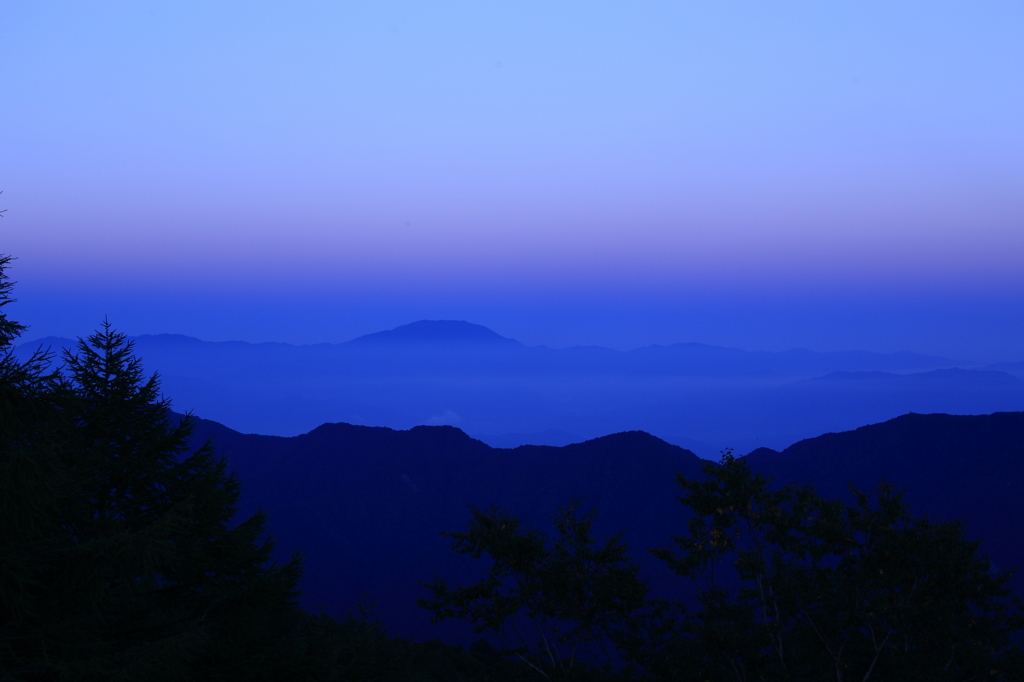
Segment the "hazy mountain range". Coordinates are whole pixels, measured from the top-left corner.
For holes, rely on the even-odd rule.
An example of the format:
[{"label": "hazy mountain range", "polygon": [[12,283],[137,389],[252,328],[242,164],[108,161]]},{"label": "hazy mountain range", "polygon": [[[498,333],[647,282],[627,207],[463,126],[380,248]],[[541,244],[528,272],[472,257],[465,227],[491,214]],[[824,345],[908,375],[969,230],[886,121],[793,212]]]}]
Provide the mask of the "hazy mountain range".
[{"label": "hazy mountain range", "polygon": [[[378,612],[393,631],[419,637],[463,638],[468,634],[455,623],[435,629],[414,601],[425,594],[420,582],[436,574],[465,581],[479,575],[486,565],[452,553],[441,531],[463,529],[471,516],[467,505],[505,507],[534,526],[547,530],[553,510],[574,496],[584,496],[584,507],[598,509],[597,536],[621,531],[657,593],[684,598],[689,586],[646,553],[646,548],[664,546],[685,528],[687,518],[676,497],[675,473],[700,477],[701,462],[695,454],[642,432],[620,433],[564,447],[528,446],[497,450],[449,426],[421,426],[405,431],[337,423],[323,425],[304,435],[289,438],[240,434],[213,421],[199,420],[193,441],[196,446],[211,437],[239,474],[244,486],[242,514],[265,508],[282,557],[299,548],[305,553],[304,607],[342,614],[366,593],[377,602]],[[774,477],[776,482],[808,481],[830,496],[845,496],[850,482],[869,490],[885,479],[906,489],[912,512],[945,519],[964,518],[970,537],[984,540],[982,550],[1001,568],[1024,566],[1024,546],[1018,541],[1024,513],[1024,412],[977,416],[907,415],[879,424],[801,441],[781,452],[761,448],[746,457],[754,469]],[[1018,574],[1014,583],[1019,595],[1024,582]]]},{"label": "hazy mountain range", "polygon": [[[451,552],[441,531],[463,529],[469,517],[468,505],[504,507],[544,529],[556,507],[579,495],[599,510],[598,535],[622,530],[656,592],[685,599],[688,588],[646,552],[685,528],[686,516],[676,497],[675,472],[699,477],[701,461],[730,446],[779,482],[812,481],[827,495],[846,495],[850,481],[867,489],[884,479],[905,487],[914,512],[964,520],[999,567],[1024,566],[1018,528],[1024,515],[1024,363],[980,366],[914,353],[754,352],[689,343],[619,351],[596,347],[565,348],[529,347],[467,322],[423,321],[338,344],[214,343],[178,335],[137,336],[133,341],[148,371],[158,371],[176,410],[200,414],[194,446],[211,437],[240,475],[245,491],[241,513],[265,508],[282,557],[299,548],[305,553],[304,607],[341,614],[369,594],[388,626],[410,636],[464,640],[469,634],[456,622],[436,629],[414,601],[424,594],[419,582],[438,574],[457,580],[474,578],[484,567]],[[43,345],[57,350],[74,344],[54,337],[20,345],[21,356]]]},{"label": "hazy mountain range", "polygon": [[[494,446],[510,447],[526,443],[561,446],[618,431],[642,430],[711,458],[726,446],[745,452],[760,446],[782,448],[802,438],[888,419],[908,412],[983,413],[1024,410],[1024,362],[981,367],[945,358],[912,353],[820,352],[799,349],[780,352],[749,351],[691,343],[619,351],[597,347],[528,347],[479,325],[453,321],[422,321],[337,344],[293,345],[278,343],[210,342],[179,335],[143,335],[133,339],[147,370],[161,373],[163,390],[179,411],[191,410],[243,432],[288,436],[306,432],[323,423],[342,422],[406,429],[419,424],[450,424]],[[69,339],[44,338],[19,345],[21,356],[43,345],[56,350],[74,345]]]}]

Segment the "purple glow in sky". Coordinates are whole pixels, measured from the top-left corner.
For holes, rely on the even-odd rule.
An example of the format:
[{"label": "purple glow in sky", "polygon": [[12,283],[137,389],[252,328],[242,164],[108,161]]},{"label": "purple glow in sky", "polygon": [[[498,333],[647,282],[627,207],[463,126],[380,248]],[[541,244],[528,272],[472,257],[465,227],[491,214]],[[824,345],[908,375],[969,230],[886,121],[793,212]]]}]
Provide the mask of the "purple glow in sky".
[{"label": "purple glow in sky", "polygon": [[0,251],[16,255],[17,318],[32,326],[29,336],[86,334],[106,315],[128,334],[179,332],[211,340],[337,341],[424,318],[468,319],[530,344],[597,344],[622,347],[689,340],[754,348],[917,350],[980,360],[1024,360],[1024,4],[1008,3],[168,3],[7,1],[0,8],[0,188],[5,209]]}]

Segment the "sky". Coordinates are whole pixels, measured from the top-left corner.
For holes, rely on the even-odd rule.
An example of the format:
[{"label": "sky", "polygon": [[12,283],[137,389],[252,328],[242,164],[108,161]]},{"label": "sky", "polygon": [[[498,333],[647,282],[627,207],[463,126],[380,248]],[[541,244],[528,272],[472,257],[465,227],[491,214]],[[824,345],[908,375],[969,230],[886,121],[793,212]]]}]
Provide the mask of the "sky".
[{"label": "sky", "polygon": [[392,3],[56,2],[0,2],[0,209],[0,252],[12,254],[17,303],[8,313],[31,328],[26,337],[86,335],[106,317],[127,334],[183,333],[209,340],[336,342],[421,319],[466,319],[534,346],[602,345],[619,348],[692,341],[752,349],[920,351],[980,362],[1024,361],[1024,4],[1017,2]]}]

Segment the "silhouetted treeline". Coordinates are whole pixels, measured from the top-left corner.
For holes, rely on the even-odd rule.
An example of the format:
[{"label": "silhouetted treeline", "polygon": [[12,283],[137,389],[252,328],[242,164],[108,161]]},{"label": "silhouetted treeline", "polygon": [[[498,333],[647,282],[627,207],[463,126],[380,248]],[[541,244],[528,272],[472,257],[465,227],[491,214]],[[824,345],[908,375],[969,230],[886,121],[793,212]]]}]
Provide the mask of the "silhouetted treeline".
[{"label": "silhouetted treeline", "polygon": [[621,533],[599,540],[593,531],[597,512],[581,513],[579,501],[567,501],[553,520],[554,536],[541,533],[502,508],[474,509],[467,528],[448,532],[454,551],[488,563],[482,580],[464,583],[437,576],[425,583],[430,596],[421,603],[439,619],[466,619],[482,639],[468,648],[392,637],[366,601],[342,619],[298,608],[301,555],[275,563],[263,511],[236,519],[242,484],[210,444],[189,448],[192,420],[174,418],[154,376],[147,377],[128,340],[107,324],[57,361],[42,350],[24,361],[13,356],[13,340],[25,329],[2,313],[11,300],[6,257],[0,257],[0,639],[0,680],[626,680],[900,680],[1023,679],[1024,664],[1010,637],[1024,626],[1020,605],[1010,595],[1008,572],[994,570],[957,523],[911,516],[899,493],[884,487],[871,495],[854,491],[852,502],[826,499],[807,486],[775,486],[729,455],[697,477],[678,476],[680,500],[692,513],[689,525],[654,555],[697,589],[694,605],[651,596]]},{"label": "silhouetted treeline", "polygon": [[557,536],[549,538],[500,509],[475,510],[466,531],[448,533],[455,552],[489,560],[489,574],[475,583],[454,586],[438,576],[427,585],[433,596],[420,602],[440,619],[457,618],[471,620],[476,631],[498,637],[507,653],[546,679],[588,679],[599,674],[671,680],[917,680],[1024,679],[1024,657],[1010,639],[1024,624],[1022,604],[1011,595],[1008,572],[994,570],[959,524],[912,516],[899,493],[884,484],[873,495],[852,490],[853,502],[823,498],[811,486],[789,485],[773,489],[767,479],[727,453],[719,465],[706,463],[702,478],[679,477],[680,501],[694,513],[684,533],[673,538],[674,547],[653,549],[652,553],[696,586],[696,604],[650,597],[620,533],[600,542],[590,534],[596,513],[578,515],[575,503],[561,509],[554,520]]}]

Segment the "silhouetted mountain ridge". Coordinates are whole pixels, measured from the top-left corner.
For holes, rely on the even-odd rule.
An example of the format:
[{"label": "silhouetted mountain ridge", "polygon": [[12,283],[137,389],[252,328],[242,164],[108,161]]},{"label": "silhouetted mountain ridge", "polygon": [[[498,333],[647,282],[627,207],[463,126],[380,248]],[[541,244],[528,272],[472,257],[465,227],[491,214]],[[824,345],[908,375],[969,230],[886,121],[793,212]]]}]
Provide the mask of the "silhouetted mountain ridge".
[{"label": "silhouetted mountain ridge", "polygon": [[[701,461],[692,453],[641,431],[623,432],[561,447],[523,445],[514,449],[495,449],[451,426],[421,426],[404,431],[339,423],[325,424],[305,434],[289,438],[241,434],[214,422],[199,419],[193,443],[212,437],[242,478],[245,491],[241,513],[264,508],[282,554],[301,547],[306,555],[303,604],[341,613],[367,592],[378,601],[384,621],[398,632],[418,636],[469,636],[458,624],[435,629],[414,602],[422,593],[419,582],[437,574],[460,581],[478,576],[483,565],[454,555],[440,532],[463,529],[470,516],[467,505],[505,507],[532,525],[546,530],[554,509],[578,495],[599,511],[598,535],[622,531],[658,593],[679,594],[688,588],[643,550],[663,545],[685,528],[686,516],[676,498],[675,474],[700,477]],[[906,489],[913,512],[965,519],[971,537],[986,538],[984,548],[1003,567],[1024,565],[1024,551],[1017,539],[1024,510],[1020,487],[1024,482],[1024,412],[980,416],[906,415],[887,422],[801,441],[780,453],[762,448],[746,456],[751,466],[781,482],[812,481],[828,495],[847,495],[849,482],[868,490],[884,478]]]},{"label": "silhouetted mountain ridge", "polygon": [[907,488],[907,500],[913,508],[943,519],[964,519],[974,537],[987,538],[985,548],[1001,566],[1024,566],[1024,552],[1016,538],[1024,518],[1024,411],[979,415],[909,414],[878,424],[866,425],[852,431],[828,434],[800,441],[780,452],[761,447],[745,457],[752,467],[781,481],[801,481],[813,484],[830,496],[845,496],[851,483],[866,491],[883,479]]}]

